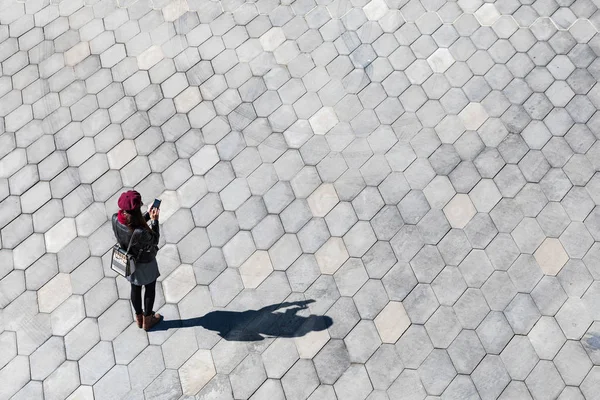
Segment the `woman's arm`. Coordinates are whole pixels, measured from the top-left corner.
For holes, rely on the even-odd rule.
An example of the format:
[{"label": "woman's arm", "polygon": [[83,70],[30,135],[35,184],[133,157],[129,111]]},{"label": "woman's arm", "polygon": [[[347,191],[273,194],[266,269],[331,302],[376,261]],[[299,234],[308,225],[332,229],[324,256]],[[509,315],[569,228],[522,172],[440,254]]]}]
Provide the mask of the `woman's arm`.
[{"label": "woman's arm", "polygon": [[138,241],[141,251],[150,251],[153,247],[158,245],[159,239],[160,237],[158,225],[158,221],[152,221],[149,229],[141,229],[140,235]]},{"label": "woman's arm", "polygon": [[159,213],[160,213],[159,209],[151,208],[148,213],[150,220],[150,227],[151,241],[152,245],[158,245],[159,240],[160,236],[159,221]]},{"label": "woman's arm", "polygon": [[150,223],[150,227],[152,231],[153,235],[152,236],[152,240],[154,245],[158,245],[159,240],[160,236],[159,222],[158,219],[152,219]]}]

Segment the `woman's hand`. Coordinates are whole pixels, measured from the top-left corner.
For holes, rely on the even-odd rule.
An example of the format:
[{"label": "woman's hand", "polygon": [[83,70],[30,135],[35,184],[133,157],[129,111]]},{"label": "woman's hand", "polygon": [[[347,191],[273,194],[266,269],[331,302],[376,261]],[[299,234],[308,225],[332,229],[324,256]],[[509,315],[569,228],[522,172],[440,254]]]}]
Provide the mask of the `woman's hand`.
[{"label": "woman's hand", "polygon": [[158,221],[159,217],[160,210],[156,208],[151,208],[153,209],[150,209],[149,213],[151,220]]}]

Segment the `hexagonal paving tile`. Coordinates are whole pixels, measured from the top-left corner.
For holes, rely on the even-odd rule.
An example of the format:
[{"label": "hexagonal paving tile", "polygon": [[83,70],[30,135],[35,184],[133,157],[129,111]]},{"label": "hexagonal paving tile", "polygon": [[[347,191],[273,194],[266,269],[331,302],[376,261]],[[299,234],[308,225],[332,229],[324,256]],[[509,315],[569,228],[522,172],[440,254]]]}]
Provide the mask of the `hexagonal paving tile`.
[{"label": "hexagonal paving tile", "polygon": [[568,256],[563,247],[558,239],[548,238],[547,237],[534,254],[535,258],[543,272],[548,275],[557,275],[568,260]]}]

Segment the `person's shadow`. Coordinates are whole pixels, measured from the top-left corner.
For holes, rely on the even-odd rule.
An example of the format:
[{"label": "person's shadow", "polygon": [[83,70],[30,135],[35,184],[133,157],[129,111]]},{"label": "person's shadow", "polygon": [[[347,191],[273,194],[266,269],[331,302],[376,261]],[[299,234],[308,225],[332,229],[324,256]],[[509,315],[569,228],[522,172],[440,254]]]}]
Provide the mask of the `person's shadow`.
[{"label": "person's shadow", "polygon": [[[301,316],[297,315],[297,311],[307,309],[307,304],[314,302],[314,300],[299,301],[270,305],[257,310],[248,310],[239,312],[218,310],[210,312],[203,316],[189,319],[169,320],[160,321],[151,331],[159,331],[178,328],[201,326],[208,330],[215,331],[223,338],[229,341],[260,341],[267,337],[298,337],[303,336],[312,331],[321,331],[327,329],[334,323],[330,317],[317,315]],[[287,309],[283,312],[275,312],[283,308]]]}]

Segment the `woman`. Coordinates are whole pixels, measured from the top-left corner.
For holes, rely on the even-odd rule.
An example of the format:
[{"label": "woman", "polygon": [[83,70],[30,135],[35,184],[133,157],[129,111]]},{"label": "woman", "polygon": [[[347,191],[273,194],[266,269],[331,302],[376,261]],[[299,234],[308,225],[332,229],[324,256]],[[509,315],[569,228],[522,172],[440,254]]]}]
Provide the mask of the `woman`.
[{"label": "woman", "polygon": [[[119,212],[113,215],[112,219],[113,229],[117,241],[122,248],[127,248],[132,237],[134,235],[131,245],[130,254],[136,256],[136,270],[127,278],[131,285],[131,301],[136,314],[137,326],[147,331],[159,322],[162,318],[160,314],[155,314],[153,310],[155,295],[156,280],[160,275],[156,258],[160,233],[159,232],[159,210],[151,207],[148,212],[142,214],[141,209],[142,204],[141,195],[136,191],[131,190],[121,194],[118,200]],[[144,299],[142,307],[142,286],[145,287]],[[149,227],[147,221],[151,220]]]}]

